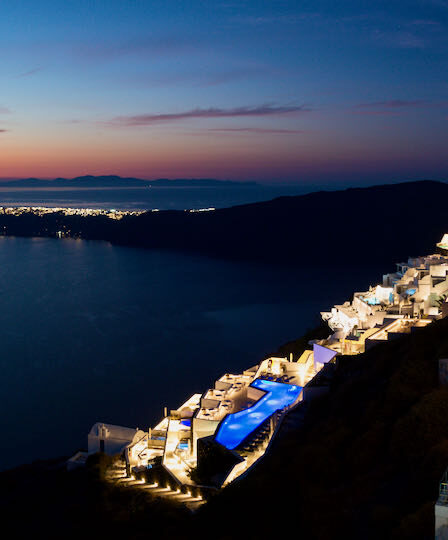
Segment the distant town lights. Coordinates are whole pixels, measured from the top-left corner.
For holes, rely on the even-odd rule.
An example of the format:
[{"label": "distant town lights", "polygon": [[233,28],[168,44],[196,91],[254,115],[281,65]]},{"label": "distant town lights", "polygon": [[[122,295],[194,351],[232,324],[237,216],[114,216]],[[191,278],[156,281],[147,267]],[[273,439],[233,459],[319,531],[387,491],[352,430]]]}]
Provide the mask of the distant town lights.
[{"label": "distant town lights", "polygon": [[119,220],[126,216],[135,216],[146,212],[144,211],[130,211],[110,209],[111,210],[101,209],[80,208],[62,207],[36,207],[0,207],[0,214],[14,215],[17,216],[24,214],[31,213],[40,216],[56,213],[61,213],[65,216],[73,216],[75,215],[84,217],[95,216],[103,216],[112,219]]}]

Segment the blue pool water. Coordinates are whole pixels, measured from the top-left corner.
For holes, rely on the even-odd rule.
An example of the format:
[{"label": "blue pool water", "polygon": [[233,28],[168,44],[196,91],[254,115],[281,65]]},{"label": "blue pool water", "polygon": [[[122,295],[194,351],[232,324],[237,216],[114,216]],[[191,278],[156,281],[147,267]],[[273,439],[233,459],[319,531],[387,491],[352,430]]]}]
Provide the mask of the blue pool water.
[{"label": "blue pool water", "polygon": [[294,403],[302,391],[302,387],[278,382],[257,379],[250,385],[267,393],[251,407],[247,409],[228,415],[221,424],[215,439],[218,442],[229,449],[234,449],[251,433],[264,421],[276,411]]},{"label": "blue pool water", "polygon": [[363,298],[363,299],[367,304],[372,305],[379,305],[380,303],[380,301],[375,297],[371,297],[373,298]]}]

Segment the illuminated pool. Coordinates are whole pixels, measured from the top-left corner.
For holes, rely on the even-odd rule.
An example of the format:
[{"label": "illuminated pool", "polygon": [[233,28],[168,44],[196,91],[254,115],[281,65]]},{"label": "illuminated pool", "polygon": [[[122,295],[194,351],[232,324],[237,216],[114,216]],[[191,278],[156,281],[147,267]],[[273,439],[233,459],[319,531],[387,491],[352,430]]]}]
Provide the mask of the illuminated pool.
[{"label": "illuminated pool", "polygon": [[302,391],[302,387],[278,382],[257,379],[250,385],[267,393],[250,408],[249,408],[227,416],[220,425],[215,440],[229,449],[234,449],[252,432],[265,420],[276,411],[294,403]]}]

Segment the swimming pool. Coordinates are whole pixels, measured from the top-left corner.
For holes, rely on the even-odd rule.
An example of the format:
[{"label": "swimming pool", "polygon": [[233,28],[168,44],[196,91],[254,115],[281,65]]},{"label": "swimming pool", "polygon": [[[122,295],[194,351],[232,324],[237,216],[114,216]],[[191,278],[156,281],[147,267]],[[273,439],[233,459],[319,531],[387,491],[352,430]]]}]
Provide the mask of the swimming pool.
[{"label": "swimming pool", "polygon": [[267,393],[253,405],[247,409],[228,415],[221,423],[216,436],[215,440],[224,446],[229,449],[234,449],[251,433],[264,421],[276,411],[294,403],[302,391],[302,387],[278,382],[257,379],[250,385]]}]

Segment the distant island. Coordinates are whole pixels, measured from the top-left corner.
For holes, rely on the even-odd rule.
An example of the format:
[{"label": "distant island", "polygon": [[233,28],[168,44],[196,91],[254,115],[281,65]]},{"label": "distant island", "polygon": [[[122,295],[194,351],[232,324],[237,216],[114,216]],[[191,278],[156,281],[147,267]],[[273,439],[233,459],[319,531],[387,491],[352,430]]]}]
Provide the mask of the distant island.
[{"label": "distant island", "polygon": [[69,179],[65,178],[56,178],[52,180],[47,180],[36,178],[30,178],[14,180],[8,180],[0,181],[0,188],[72,188],[76,189],[91,188],[107,188],[162,187],[248,187],[256,186],[257,182],[247,181],[241,182],[228,180],[206,179],[167,179],[163,178],[154,180],[146,180],[130,177],[122,177],[114,175],[98,176],[86,175]]}]

